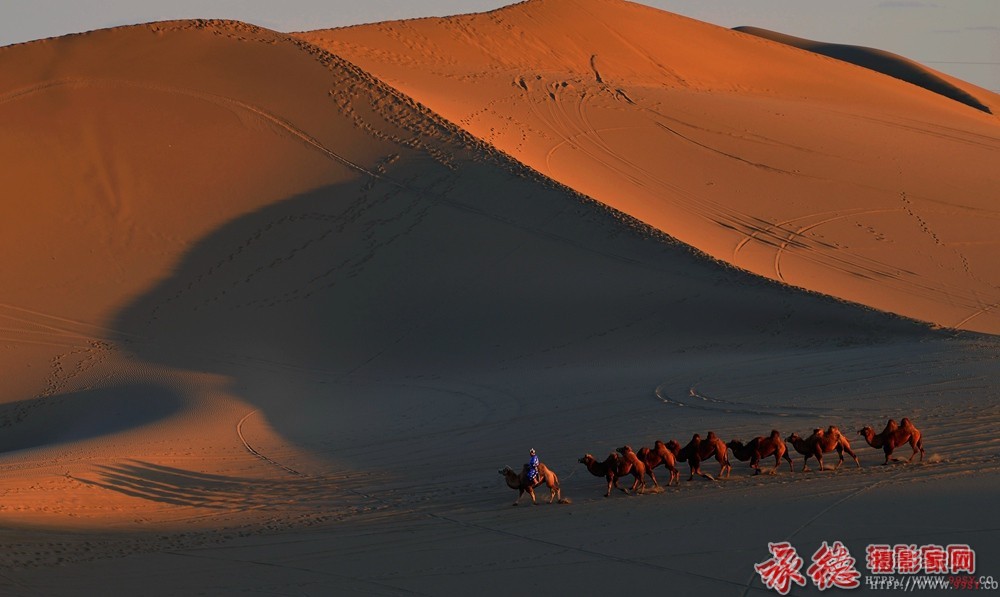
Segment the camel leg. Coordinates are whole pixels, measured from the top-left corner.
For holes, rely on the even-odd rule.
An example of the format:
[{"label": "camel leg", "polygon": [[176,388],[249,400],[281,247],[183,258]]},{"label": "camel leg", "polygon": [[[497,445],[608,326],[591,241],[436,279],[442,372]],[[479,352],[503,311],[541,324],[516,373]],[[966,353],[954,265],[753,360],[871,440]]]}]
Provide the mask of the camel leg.
[{"label": "camel leg", "polygon": [[645,488],[644,475],[642,474],[634,474],[634,481],[632,487],[632,491],[640,494],[644,493]]},{"label": "camel leg", "polygon": [[670,472],[670,480],[668,481],[668,485],[672,484],[679,485],[679,471],[674,467],[672,466],[669,468]]},{"label": "camel leg", "polygon": [[[614,488],[616,488],[620,490],[627,495],[628,495],[629,491],[627,489],[623,488],[620,486],[618,484],[619,477],[615,476],[612,481]],[[610,487],[609,490],[608,495],[610,495]]]},{"label": "camel leg", "polygon": [[[711,474],[704,473],[700,470],[700,466],[697,466],[699,467],[693,469],[693,474],[696,474],[706,479],[713,481],[715,481],[715,478],[710,475]],[[692,478],[693,480],[693,475]]]},{"label": "camel leg", "polygon": [[789,463],[790,468],[790,472],[794,473],[793,461],[788,452],[786,451],[783,456]]},{"label": "camel leg", "polygon": [[647,471],[654,484],[654,487],[657,488],[659,487],[657,480],[653,471],[650,467]]},{"label": "camel leg", "polygon": [[855,461],[857,468],[861,468],[860,461],[858,457],[853,451],[851,448],[845,446],[844,449],[852,458]]},{"label": "camel leg", "polygon": [[512,505],[514,506],[518,506],[521,498],[525,492],[525,491],[523,488],[519,489],[519,493],[518,497]]}]

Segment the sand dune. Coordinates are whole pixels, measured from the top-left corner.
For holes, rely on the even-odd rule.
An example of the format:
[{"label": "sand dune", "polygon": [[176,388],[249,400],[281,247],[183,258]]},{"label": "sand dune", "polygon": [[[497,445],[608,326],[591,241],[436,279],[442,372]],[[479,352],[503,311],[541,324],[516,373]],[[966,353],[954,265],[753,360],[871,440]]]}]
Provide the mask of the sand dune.
[{"label": "sand dune", "polygon": [[[943,326],[991,332],[1000,330],[996,243],[991,238],[997,223],[995,161],[1000,144],[997,118],[905,82],[818,55],[619,0],[534,0],[482,15],[394,22],[299,35],[348,59],[470,132],[538,171],[722,260],[769,278]],[[976,99],[986,106],[997,106],[997,95],[981,89]]]},{"label": "sand dune", "polygon": [[738,31],[854,64],[908,82],[987,113],[992,113],[991,109],[975,97],[979,94],[991,95],[985,90],[955,79],[893,53],[868,47],[818,42],[756,27],[742,26],[733,29]]},{"label": "sand dune", "polygon": [[[786,538],[809,550],[820,540],[843,540],[858,555],[871,540],[973,544],[984,567],[1000,559],[1000,544],[978,530],[996,527],[997,468],[991,446],[999,418],[995,336],[951,331],[827,296],[837,268],[856,272],[860,251],[830,261],[807,231],[781,249],[781,269],[806,291],[737,269],[764,257],[756,234],[730,259],[713,259],[670,237],[656,217],[672,216],[721,247],[735,210],[721,199],[730,191],[748,197],[738,216],[763,231],[780,198],[800,207],[832,196],[790,200],[791,193],[847,183],[806,184],[798,173],[785,188],[768,168],[724,166],[749,145],[786,169],[834,171],[849,159],[835,140],[809,150],[721,135],[703,119],[741,106],[731,121],[760,122],[776,106],[805,118],[807,106],[731,86],[719,61],[744,55],[749,37],[626,4],[546,1],[485,15],[292,36],[228,21],[183,21],[113,29],[0,49],[0,117],[4,122],[0,269],[11,279],[0,302],[0,359],[9,380],[0,391],[0,534],[5,538],[0,589],[10,595],[246,593],[401,594],[507,593],[497,578],[535,574],[538,591],[579,594],[614,589],[636,572],[681,594],[765,594],[752,566],[767,557],[766,542]],[[691,482],[655,495],[609,499],[576,458],[713,429],[728,439],[832,424],[849,430],[866,468],[752,478],[744,464],[725,483]],[[683,74],[657,96],[700,115],[689,124],[656,120],[691,138],[677,157],[694,172],[720,171],[714,200],[688,193],[660,161],[652,178],[633,166],[676,132],[650,140],[645,104],[671,69]],[[495,470],[520,463],[532,445],[559,475],[572,505],[517,509]],[[638,16],[676,27],[678,43],[727,36],[733,56],[694,55],[655,67],[634,59],[649,30],[614,34]],[[875,467],[882,454],[864,446],[853,430],[908,415],[923,428],[930,457],[920,465]],[[896,82],[850,68],[858,98],[827,97],[827,114],[867,131],[876,115],[868,99],[896,89]],[[981,112],[923,91],[899,96],[900,109],[944,119],[966,141],[992,121]],[[960,294],[919,272],[924,294],[890,276],[854,285],[896,308],[906,296],[938,315]],[[990,238],[967,237],[962,254],[985,308],[972,322],[991,322],[989,276],[973,257],[989,259]],[[758,80],[790,85],[808,54],[756,39],[761,56],[786,56],[788,72],[760,59]],[[373,35],[391,35],[407,52],[328,41],[328,35]],[[405,62],[427,76],[411,87],[379,71]],[[552,123],[575,126],[592,117],[602,124],[561,142]],[[862,206],[802,207],[833,212],[830,222],[857,218]],[[827,244],[851,245],[845,226],[822,229]],[[492,93],[493,107],[472,117],[453,117]],[[868,264],[892,257],[885,243],[866,245]],[[988,187],[993,173],[978,171],[963,184],[975,191]],[[566,24],[566,6],[606,11]],[[581,55],[590,80],[563,78]],[[826,72],[802,82],[806,95],[825,88]],[[529,58],[550,67],[509,78]],[[595,182],[618,187],[622,202],[612,202]],[[959,217],[954,233],[986,234]],[[348,50],[346,60],[301,38]],[[510,54],[508,38],[521,36],[522,54]],[[958,157],[985,160],[981,144]],[[949,508],[948,521],[927,520],[937,508]],[[666,187],[675,189],[666,204],[651,198]],[[908,217],[926,217],[914,196]],[[773,183],[774,205],[760,199]]]}]

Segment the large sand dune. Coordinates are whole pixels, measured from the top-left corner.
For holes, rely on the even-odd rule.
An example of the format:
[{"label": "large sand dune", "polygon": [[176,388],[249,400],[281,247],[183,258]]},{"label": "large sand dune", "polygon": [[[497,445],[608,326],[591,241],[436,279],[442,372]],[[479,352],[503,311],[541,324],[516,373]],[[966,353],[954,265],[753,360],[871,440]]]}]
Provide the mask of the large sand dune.
[{"label": "large sand dune", "polygon": [[[712,198],[677,191],[666,204],[653,197],[671,177],[665,165],[633,167],[641,152],[680,136],[648,137],[651,116],[641,107],[666,71],[683,68],[690,84],[657,90],[695,111],[758,122],[776,107],[805,118],[806,103],[729,84],[719,64],[751,47],[789,62],[754,62],[760,79],[791,86],[804,53],[731,32],[734,56],[704,54],[697,66],[664,58],[657,73],[625,53],[614,29],[638,16],[674,23],[676,34],[711,45],[717,29],[626,4],[531,2],[502,13],[316,34],[327,48],[341,43],[351,62],[298,38],[235,22],[184,21],[116,29],[0,48],[1,189],[0,269],[8,280],[0,305],[0,361],[6,374],[0,398],[0,527],[3,594],[400,594],[509,593],[508,580],[556,594],[605,592],[636,576],[681,594],[766,594],[753,572],[769,541],[787,539],[810,551],[822,540],[842,540],[859,556],[869,542],[971,543],[985,570],[1000,559],[992,507],[998,496],[996,337],[938,328],[899,315],[944,314],[947,295],[964,314],[944,253],[929,253],[943,279],[924,271],[855,283],[881,311],[828,296],[843,271],[895,257],[885,246],[920,241],[925,232],[888,219],[893,239],[834,259],[806,235],[767,257],[760,242],[780,201],[765,202],[766,188],[801,209],[859,215],[862,206],[819,206],[833,194],[789,200],[794,189],[847,186],[845,181],[808,184],[796,173],[785,188],[768,168],[723,166],[751,144],[792,170],[834,172],[850,159],[873,181],[882,170],[830,139],[826,152],[724,134],[663,122],[702,144],[725,136],[735,147],[673,149],[690,170],[720,172]],[[602,484],[575,461],[581,456],[714,429],[726,438],[807,431],[830,423],[846,429],[866,466],[836,472],[753,477],[741,462],[727,482],[690,482],[651,496],[602,498]],[[530,446],[558,473],[572,505],[514,509],[496,468],[521,465]],[[933,94],[900,94],[901,109],[956,128],[952,136],[981,141],[960,158],[985,161],[991,117]],[[903,416],[921,425],[929,451],[923,464],[884,466],[853,430]],[[897,84],[859,74],[851,97],[825,98],[828,116],[885,132],[869,101]],[[551,65],[510,80],[501,67],[455,75],[459,64],[482,67],[465,48],[521,35],[523,52],[509,59]],[[962,287],[981,299],[981,315],[965,323],[992,321],[988,239],[971,237]],[[610,44],[584,65],[593,80],[543,88],[577,66],[534,36],[543,25],[551,38]],[[736,221],[724,198],[743,189],[748,197],[741,216],[759,228],[731,260],[712,252],[727,242],[722,223]],[[556,119],[600,118],[611,142],[584,130],[565,143],[541,125]],[[393,31],[410,52],[329,41],[328,37]],[[709,240],[693,249],[664,234],[667,214]],[[774,257],[799,289],[743,271]],[[428,75],[413,87],[373,67],[403,63]],[[830,246],[856,244],[847,226],[822,230]],[[985,189],[995,172],[967,171],[964,190]],[[495,108],[464,119],[455,114],[492,93]],[[579,7],[604,11],[576,21],[554,14]],[[494,23],[508,33],[493,38],[466,23]],[[801,83],[807,96],[828,77],[819,71]],[[954,234],[986,234],[959,217]],[[948,176],[973,168],[956,157]],[[619,187],[617,204],[596,182]],[[654,43],[635,30],[627,45]],[[940,210],[956,217],[951,192]],[[509,119],[491,135],[480,125]],[[506,21],[523,10],[535,22]]]},{"label": "large sand dune", "polygon": [[[534,0],[486,14],[396,22],[305,33],[301,37],[345,57],[480,138],[544,174],[647,223],[715,257],[772,279],[944,326],[1000,332],[998,249],[993,233],[998,224],[996,159],[1000,150],[1000,122],[997,117],[905,81],[821,55],[618,0]],[[998,95],[966,84],[960,90],[985,110],[1000,106]],[[898,68],[919,72],[926,83],[935,75],[898,59],[882,58]]]}]

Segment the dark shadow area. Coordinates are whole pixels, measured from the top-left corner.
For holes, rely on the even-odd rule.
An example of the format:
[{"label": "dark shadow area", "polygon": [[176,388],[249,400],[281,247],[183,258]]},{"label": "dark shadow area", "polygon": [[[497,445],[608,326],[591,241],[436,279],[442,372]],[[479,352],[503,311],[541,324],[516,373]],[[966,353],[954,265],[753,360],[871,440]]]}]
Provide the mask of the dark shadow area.
[{"label": "dark shadow area", "polygon": [[184,404],[184,399],[169,388],[151,384],[126,384],[118,386],[88,390],[21,401],[0,406],[0,452],[5,452],[70,443],[126,431],[162,420],[180,411]]},{"label": "dark shadow area", "polygon": [[[380,410],[370,388],[391,386],[392,380],[461,377],[491,387],[518,382],[524,371],[589,364],[672,359],[687,349],[720,343],[719,350],[736,350],[745,341],[762,350],[866,344],[938,335],[925,325],[764,280],[715,262],[576,195],[502,169],[492,162],[469,160],[450,172],[431,161],[389,172],[402,186],[381,179],[332,186],[286,200],[231,221],[197,244],[167,278],[122,311],[112,327],[147,339],[141,343],[115,339],[140,359],[177,368],[222,374],[233,380],[232,391],[255,406],[277,430],[294,443],[304,433],[289,420],[322,426],[322,421],[309,421],[310,403],[343,403],[352,416],[394,417]],[[393,408],[406,408],[405,400],[392,393]],[[351,389],[352,379],[364,382],[366,390]],[[335,421],[337,408],[322,408]],[[416,401],[429,396],[407,391]],[[286,417],[300,408],[305,415]]]},{"label": "dark shadow area", "polygon": [[734,30],[805,50],[849,63],[893,77],[923,88],[991,115],[991,109],[969,93],[948,82],[917,63],[896,54],[868,47],[819,42],[755,27],[741,26]]},{"label": "dark shadow area", "polygon": [[335,489],[337,480],[318,477],[301,477],[278,480],[269,480],[209,474],[136,460],[131,460],[124,464],[101,466],[97,467],[97,477],[92,479],[74,477],[77,481],[133,497],[178,506],[220,509],[243,509],[269,507],[285,509],[294,504],[314,504],[321,501],[331,501],[343,493]]}]

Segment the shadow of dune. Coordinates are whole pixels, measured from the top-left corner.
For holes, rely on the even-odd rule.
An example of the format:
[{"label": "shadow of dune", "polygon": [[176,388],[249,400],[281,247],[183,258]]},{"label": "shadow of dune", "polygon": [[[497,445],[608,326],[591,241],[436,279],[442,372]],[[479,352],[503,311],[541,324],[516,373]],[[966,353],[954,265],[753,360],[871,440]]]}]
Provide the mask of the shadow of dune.
[{"label": "shadow of dune", "polygon": [[943,79],[921,65],[901,56],[877,49],[859,46],[819,42],[755,27],[741,26],[734,30],[780,43],[846,62],[899,79],[992,115],[991,109],[968,92]]},{"label": "shadow of dune", "polygon": [[291,441],[317,450],[337,434],[366,433],[365,442],[377,443],[415,429],[444,432],[464,422],[460,417],[503,407],[503,397],[485,390],[472,398],[445,395],[438,380],[460,378],[489,388],[517,385],[531,392],[526,372],[580,367],[611,368],[626,361],[670,360],[688,348],[721,339],[724,349],[736,351],[742,342],[773,350],[831,342],[863,343],[932,334],[924,325],[766,281],[711,261],[611,211],[517,169],[514,164],[466,157],[451,168],[427,159],[406,161],[386,170],[385,178],[330,186],[280,202],[229,222],[193,247],[170,276],[119,313],[113,327],[147,338],[143,343],[116,340],[142,360],[229,376],[233,392],[259,409],[276,430]]},{"label": "shadow of dune", "polygon": [[127,384],[106,388],[88,390],[11,403],[0,406],[0,418],[3,428],[0,438],[0,452],[5,452],[71,443],[135,429],[165,419],[183,409],[184,399],[169,388],[160,385],[144,384]]}]

